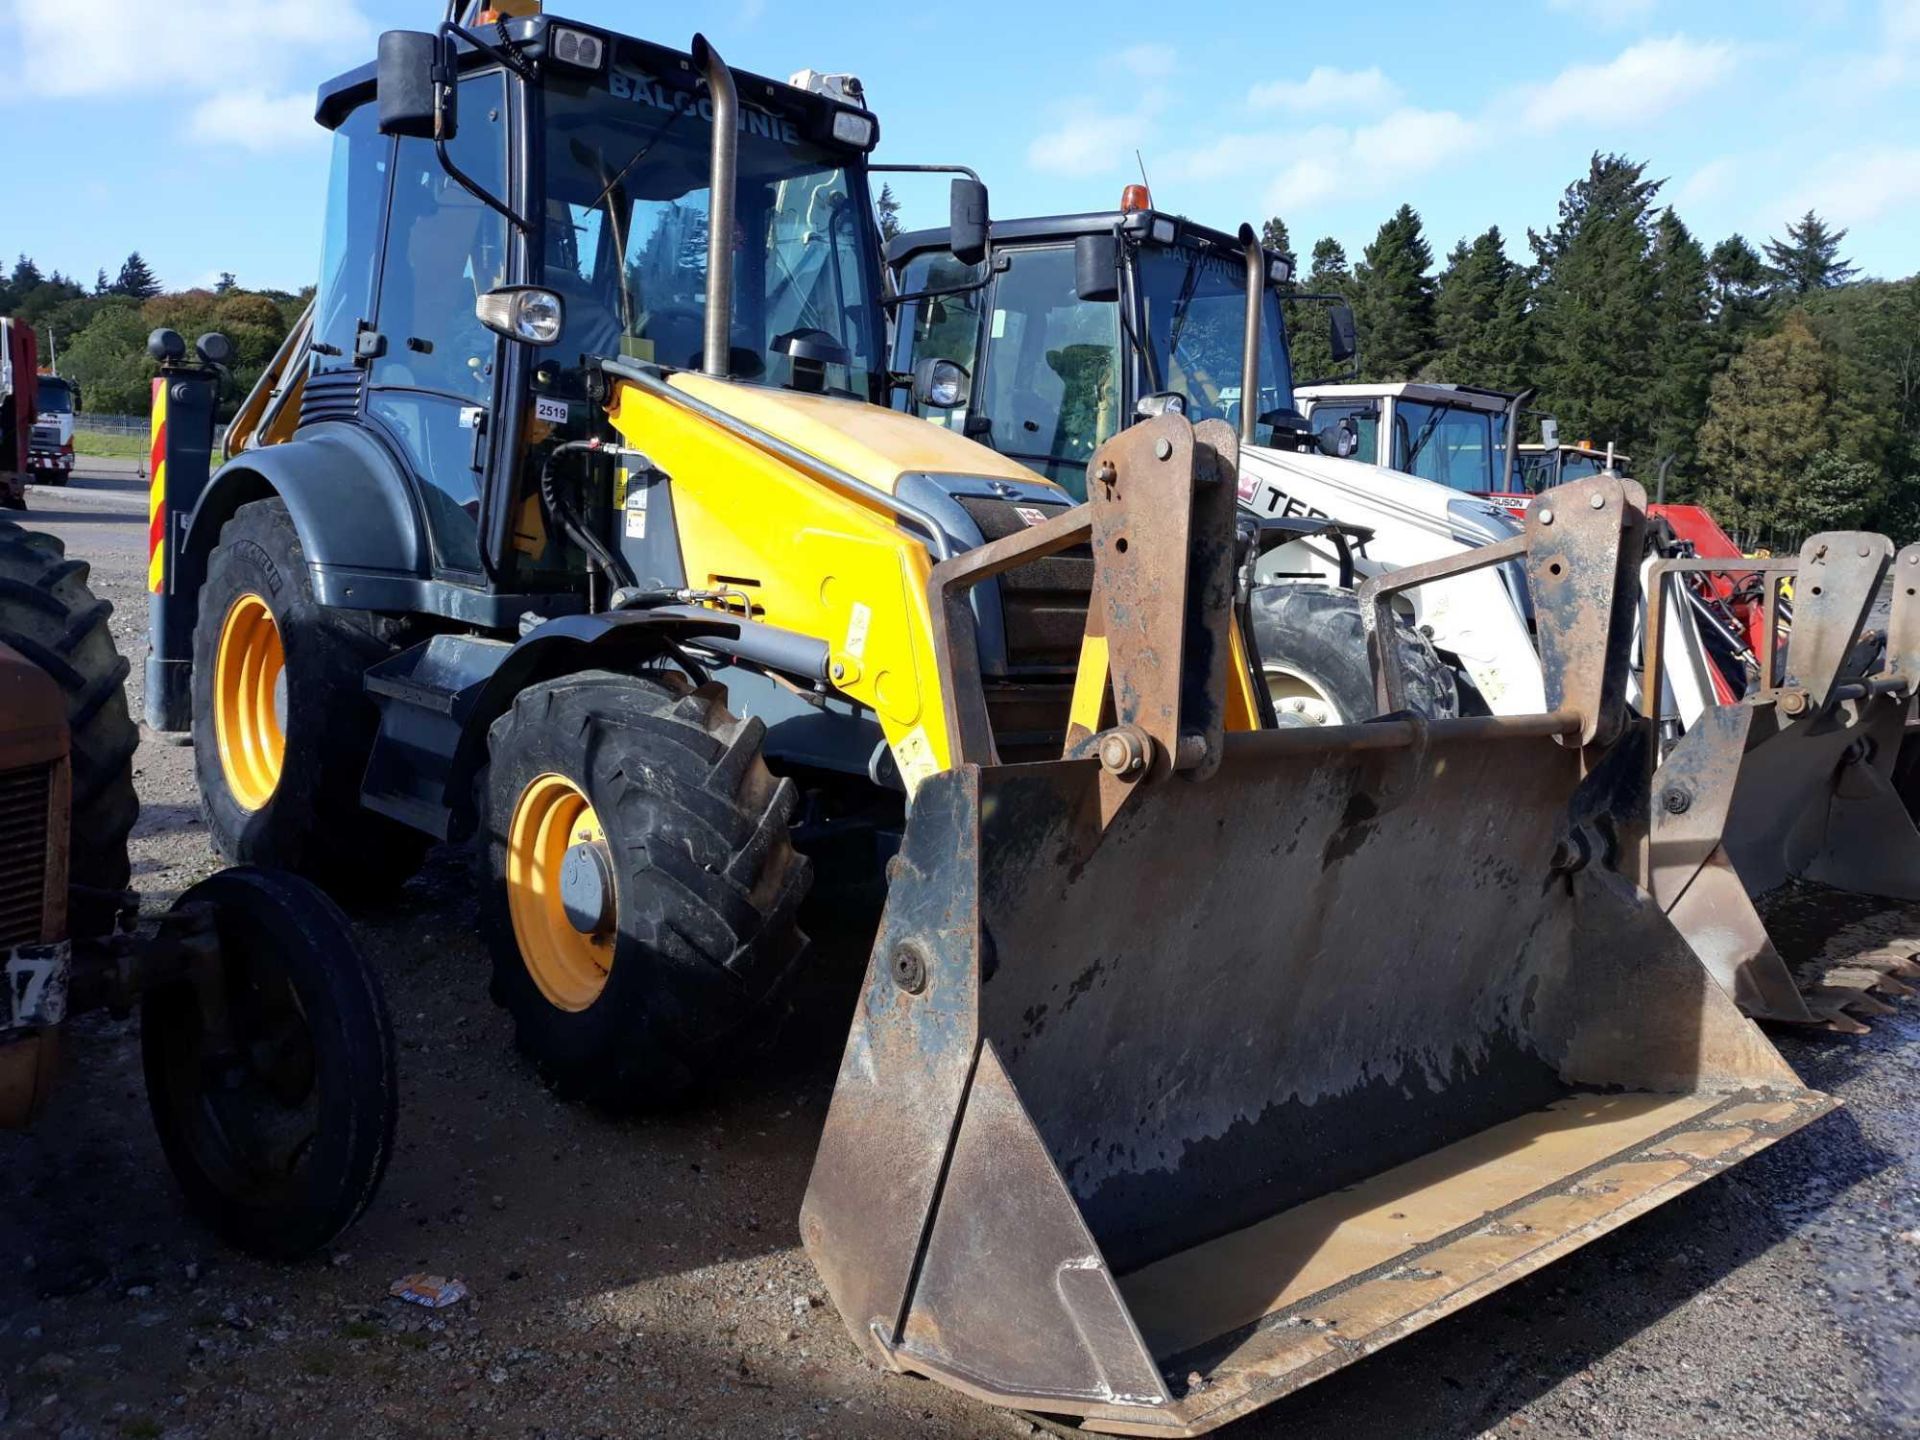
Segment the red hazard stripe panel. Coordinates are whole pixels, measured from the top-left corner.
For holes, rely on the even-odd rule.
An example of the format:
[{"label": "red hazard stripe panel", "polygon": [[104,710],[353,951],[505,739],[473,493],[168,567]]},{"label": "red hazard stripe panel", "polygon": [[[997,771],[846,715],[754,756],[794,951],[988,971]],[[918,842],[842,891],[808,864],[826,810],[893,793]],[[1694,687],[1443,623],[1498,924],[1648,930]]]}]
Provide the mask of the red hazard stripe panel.
[{"label": "red hazard stripe panel", "polygon": [[167,392],[164,376],[153,380],[151,415],[151,441],[149,459],[150,488],[149,493],[149,589],[151,593],[162,593],[165,583],[166,475],[165,456],[166,452]]}]

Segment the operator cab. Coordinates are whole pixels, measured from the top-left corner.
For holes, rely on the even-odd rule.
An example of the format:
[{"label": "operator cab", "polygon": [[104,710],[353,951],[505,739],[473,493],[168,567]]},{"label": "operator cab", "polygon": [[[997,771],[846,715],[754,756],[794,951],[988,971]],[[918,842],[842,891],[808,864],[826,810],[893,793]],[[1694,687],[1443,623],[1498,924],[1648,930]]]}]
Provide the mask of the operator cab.
[{"label": "operator cab", "polygon": [[[1248,310],[1245,247],[1233,236],[1154,209],[1144,186],[1128,186],[1120,211],[994,222],[989,256],[971,265],[954,256],[946,230],[911,231],[892,240],[887,257],[900,297],[895,330],[894,366],[906,371],[935,357],[961,366],[967,377],[952,406],[936,406],[917,395],[907,406],[924,417],[986,443],[1086,499],[1086,468],[1097,447],[1134,419],[1178,407],[1194,422],[1218,417],[1238,426],[1242,401],[1243,344]],[[1260,335],[1256,435],[1262,444],[1285,443],[1303,423],[1293,409],[1294,383],[1281,295],[1292,276],[1291,258],[1263,251],[1268,273]]]},{"label": "operator cab", "polygon": [[[1493,501],[1519,516],[1533,497],[1563,484],[1605,473],[1626,474],[1628,458],[1584,440],[1567,446],[1559,443],[1555,418],[1529,408],[1534,391],[1509,392],[1457,384],[1396,382],[1301,387],[1297,399],[1315,435],[1328,436],[1343,428],[1357,440],[1352,457],[1423,478]],[[1530,431],[1540,437],[1535,442],[1519,439]]]},{"label": "operator cab", "polygon": [[[664,371],[704,369],[748,384],[882,401],[887,394],[878,230],[866,178],[878,122],[843,88],[827,93],[735,71],[739,112],[727,356],[708,367],[705,352],[713,100],[690,54],[538,12],[497,17],[490,11],[434,35],[393,32],[382,38],[382,58],[323,86],[316,117],[335,134],[322,269],[300,403],[300,427],[350,425],[396,460],[425,522],[430,575],[383,603],[493,625],[582,607],[585,568],[570,541],[548,531],[533,500],[544,464],[562,443],[608,439],[600,361],[639,363]],[[457,76],[448,126],[429,79],[445,59]]]}]

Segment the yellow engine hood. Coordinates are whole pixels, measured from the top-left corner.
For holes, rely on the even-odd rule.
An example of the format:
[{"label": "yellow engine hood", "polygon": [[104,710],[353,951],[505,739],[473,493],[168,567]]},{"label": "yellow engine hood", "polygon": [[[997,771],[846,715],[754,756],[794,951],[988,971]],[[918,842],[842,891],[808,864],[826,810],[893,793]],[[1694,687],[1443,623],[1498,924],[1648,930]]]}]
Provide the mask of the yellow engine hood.
[{"label": "yellow engine hood", "polygon": [[1045,478],[993,450],[922,419],[868,403],[723,380],[683,371],[670,377],[672,386],[891,495],[903,474],[960,474],[1049,485]]}]

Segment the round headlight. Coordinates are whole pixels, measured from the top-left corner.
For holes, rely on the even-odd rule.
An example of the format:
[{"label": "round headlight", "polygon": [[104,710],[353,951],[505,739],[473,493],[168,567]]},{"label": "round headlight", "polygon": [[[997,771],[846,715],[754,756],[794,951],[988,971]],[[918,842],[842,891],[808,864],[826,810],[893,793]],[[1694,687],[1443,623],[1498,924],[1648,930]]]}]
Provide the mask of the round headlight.
[{"label": "round headlight", "polygon": [[534,344],[547,345],[555,343],[560,337],[564,321],[563,306],[559,296],[551,292],[542,290],[528,290],[521,292],[514,319],[514,327],[520,338]]}]

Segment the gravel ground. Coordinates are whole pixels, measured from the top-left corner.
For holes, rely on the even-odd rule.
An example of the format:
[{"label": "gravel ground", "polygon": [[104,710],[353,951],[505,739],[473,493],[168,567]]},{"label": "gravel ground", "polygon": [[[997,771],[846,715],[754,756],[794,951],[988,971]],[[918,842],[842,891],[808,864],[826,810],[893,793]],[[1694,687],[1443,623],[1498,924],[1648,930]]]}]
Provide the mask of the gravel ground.
[{"label": "gravel ground", "polygon": [[[0,1137],[0,1434],[29,1436],[515,1436],[1021,1436],[1034,1427],[922,1382],[881,1375],[860,1361],[795,1239],[795,1219],[844,1034],[830,1007],[727,1093],[672,1118],[621,1122],[555,1102],[511,1049],[506,1020],[487,1000],[471,883],[459,856],[442,852],[394,903],[354,918],[387,989],[400,1037],[403,1104],[397,1153],[375,1207],[330,1260],[275,1267],[226,1252],[184,1215],[147,1122],[133,1026],[94,1016],[72,1027],[62,1088],[34,1133]],[[1844,1096],[1846,1108],[1603,1241],[1244,1422],[1235,1436],[1920,1436],[1920,1050],[1920,1004],[1907,1002],[1865,1038],[1781,1037],[1781,1047],[1810,1083]],[[144,491],[129,471],[85,476],[66,492],[35,491],[33,519],[92,560],[125,654],[143,654]],[[135,840],[135,880],[152,909],[216,867],[197,811],[188,750],[148,738],[137,759],[144,812]],[[1840,955],[1920,935],[1920,911],[1800,895],[1785,943],[1840,926],[1826,948]],[[462,1278],[472,1298],[435,1315],[387,1299],[389,1281],[418,1269]]]}]

